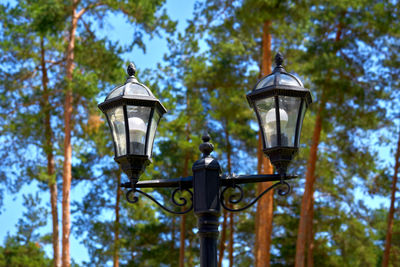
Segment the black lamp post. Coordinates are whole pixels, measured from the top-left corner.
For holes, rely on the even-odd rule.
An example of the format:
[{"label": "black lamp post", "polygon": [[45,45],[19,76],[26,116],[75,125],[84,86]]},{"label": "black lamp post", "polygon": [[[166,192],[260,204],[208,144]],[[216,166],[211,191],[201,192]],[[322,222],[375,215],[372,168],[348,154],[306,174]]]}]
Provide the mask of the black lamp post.
[{"label": "black lamp post", "polygon": [[[151,161],[152,147],[158,122],[166,110],[160,102],[145,85],[138,82],[134,76],[136,68],[131,63],[128,68],[128,78],[125,84],[114,89],[99,106],[106,116],[112,133],[115,151],[115,158],[131,181],[120,185],[129,189],[126,194],[127,201],[134,204],[139,200],[135,193],[139,193],[151,199],[163,209],[174,214],[185,214],[193,209],[198,219],[198,227],[200,239],[200,260],[201,266],[213,267],[217,265],[217,246],[220,206],[232,212],[237,212],[248,208],[271,189],[280,186],[277,194],[286,195],[290,192],[290,185],[285,181],[297,177],[286,175],[287,166],[293,158],[298,149],[302,122],[306,109],[312,100],[309,90],[304,88],[300,80],[293,75],[286,72],[282,66],[283,58],[279,52],[275,57],[276,67],[273,72],[259,81],[253,91],[247,95],[248,102],[255,110],[263,138],[264,152],[270,159],[278,173],[270,175],[222,175],[220,166],[217,160],[210,156],[214,146],[210,143],[210,136],[206,135],[202,138],[203,142],[199,148],[203,154],[202,158],[195,162],[192,167],[193,176],[170,179],[139,181],[139,176]],[[249,203],[239,208],[231,208],[225,203],[238,204],[243,200],[243,191],[240,184],[263,182],[267,181],[277,181]],[[179,211],[169,209],[150,195],[138,188],[167,188],[173,188],[171,200],[174,205],[187,208]],[[189,199],[182,196],[176,201],[176,194],[179,190],[189,192]],[[227,193],[229,188],[239,190],[239,196]]]}]

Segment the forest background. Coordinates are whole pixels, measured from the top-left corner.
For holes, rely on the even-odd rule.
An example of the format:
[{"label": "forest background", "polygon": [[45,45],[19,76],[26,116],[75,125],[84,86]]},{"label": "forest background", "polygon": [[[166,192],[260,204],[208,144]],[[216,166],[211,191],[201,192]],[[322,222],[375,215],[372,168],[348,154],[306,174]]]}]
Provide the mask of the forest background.
[{"label": "forest background", "polygon": [[[346,0],[326,1],[268,1],[256,0],[234,1],[214,0],[191,2],[153,0],[149,1],[24,0],[2,3],[0,11],[0,117],[0,162],[1,229],[0,266],[194,266],[199,264],[199,251],[194,214],[174,216],[164,213],[149,201],[142,199],[135,205],[128,205],[118,184],[127,179],[112,159],[113,151],[109,130],[96,106],[113,87],[124,82],[126,65],[130,60],[137,64],[139,80],[148,85],[169,111],[158,128],[152,165],[146,171],[144,179],[171,178],[190,175],[190,166],[200,155],[197,148],[206,129],[217,147],[213,155],[219,159],[225,173],[272,173],[272,167],[260,151],[257,125],[245,97],[259,78],[272,71],[272,55],[280,50],[285,56],[285,68],[296,74],[313,93],[314,103],[306,115],[301,138],[302,147],[289,171],[302,177],[292,182],[294,189],[290,196],[284,198],[272,193],[265,196],[254,208],[240,214],[222,213],[218,266],[400,266],[400,220],[396,195],[400,148],[399,77],[400,71],[400,14],[398,1]],[[268,185],[246,186],[246,194],[251,197]],[[157,197],[167,200],[169,191],[161,190]]]}]

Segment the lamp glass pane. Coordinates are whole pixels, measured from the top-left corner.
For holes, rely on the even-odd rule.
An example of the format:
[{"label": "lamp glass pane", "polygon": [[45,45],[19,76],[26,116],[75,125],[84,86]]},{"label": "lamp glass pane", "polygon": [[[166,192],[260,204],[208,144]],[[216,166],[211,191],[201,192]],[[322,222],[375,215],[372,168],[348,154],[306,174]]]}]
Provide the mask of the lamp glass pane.
[{"label": "lamp glass pane", "polygon": [[264,135],[265,148],[269,148],[274,147],[278,145],[277,140],[277,125],[276,118],[275,101],[274,97],[269,97],[271,98],[262,99],[255,101],[255,105],[258,113],[260,127],[263,131]]},{"label": "lamp glass pane", "polygon": [[302,86],[297,80],[289,75],[282,73],[278,76],[277,83],[277,84],[282,85],[298,86]]},{"label": "lamp glass pane", "polygon": [[301,111],[299,125],[298,130],[297,128],[298,134],[296,142],[298,145],[299,147],[300,142],[300,138],[302,126],[305,114],[307,107],[305,101],[303,101]]},{"label": "lamp glass pane", "polygon": [[145,155],[145,147],[147,128],[151,109],[150,107],[136,106],[127,106],[128,126],[129,130],[130,154]]},{"label": "lamp glass pane", "polygon": [[125,85],[125,95],[141,95],[148,96],[150,95],[148,91],[142,86],[136,83],[129,83]]},{"label": "lamp glass pane", "polygon": [[148,143],[146,155],[147,154],[150,158],[152,154],[153,145],[156,132],[156,131],[160,118],[159,112],[155,111],[154,112],[150,128],[149,138]]},{"label": "lamp glass pane", "polygon": [[280,121],[281,137],[281,146],[291,147],[295,147],[295,137],[297,120],[300,106],[301,102],[301,98],[297,97],[279,96]]},{"label": "lamp glass pane", "polygon": [[122,95],[122,91],[124,86],[121,86],[117,88],[112,91],[106,98],[106,100]]},{"label": "lamp glass pane", "polygon": [[256,89],[257,89],[273,85],[274,81],[275,75],[271,75],[269,76],[268,76],[264,78],[257,84]]},{"label": "lamp glass pane", "polygon": [[110,109],[106,112],[107,114],[108,119],[114,142],[116,154],[117,157],[126,154],[126,144],[125,125],[124,116],[122,107],[118,107]]}]

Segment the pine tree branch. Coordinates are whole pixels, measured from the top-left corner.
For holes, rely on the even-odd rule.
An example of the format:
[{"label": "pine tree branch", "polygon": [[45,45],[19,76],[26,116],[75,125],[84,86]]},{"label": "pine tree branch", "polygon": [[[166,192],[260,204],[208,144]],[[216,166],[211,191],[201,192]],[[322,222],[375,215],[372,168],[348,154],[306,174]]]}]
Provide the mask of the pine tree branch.
[{"label": "pine tree branch", "polygon": [[105,5],[101,2],[96,2],[98,3],[90,4],[87,6],[83,8],[79,11],[78,11],[76,15],[76,19],[79,20],[82,16],[84,14],[89,10],[90,10],[101,5]]}]

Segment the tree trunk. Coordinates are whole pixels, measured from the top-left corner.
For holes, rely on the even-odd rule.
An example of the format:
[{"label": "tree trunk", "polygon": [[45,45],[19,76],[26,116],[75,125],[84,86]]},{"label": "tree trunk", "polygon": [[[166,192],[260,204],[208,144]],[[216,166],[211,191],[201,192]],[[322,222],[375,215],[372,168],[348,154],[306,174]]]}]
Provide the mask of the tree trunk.
[{"label": "tree trunk", "polygon": [[[186,214],[182,214],[184,215],[181,215],[180,230],[180,243],[179,262],[179,267],[184,267],[185,245],[186,223]],[[182,175],[183,173],[183,177],[187,177],[189,172],[189,163],[190,155],[189,151],[186,151],[185,154],[183,170]],[[189,120],[186,125],[186,130],[185,128],[186,136],[186,141],[190,141],[190,129],[191,125],[190,120]],[[189,112],[190,102],[190,97],[187,91],[186,94],[186,112]],[[184,207],[182,207],[182,210],[184,210]]]},{"label": "tree trunk", "polygon": [[[228,213],[224,208],[223,211],[223,220],[221,232],[221,237],[219,247],[219,252],[218,267],[221,267],[224,256],[224,252],[226,247],[226,236],[228,220]],[[233,220],[233,215],[231,212],[229,215],[230,222],[229,225],[230,230],[229,235],[228,248],[228,252],[229,266],[233,266],[233,241],[234,243],[233,237],[234,229]],[[231,167],[232,169],[231,160],[231,147],[227,121],[224,125],[225,131],[224,129],[225,135],[226,144],[227,152],[227,165],[228,173],[231,174]]]},{"label": "tree trunk", "polygon": [[[233,255],[234,235],[234,216],[233,212],[229,212],[229,236],[228,251],[229,267],[233,267]],[[231,158],[232,150],[230,140],[230,136],[228,128],[228,124],[226,121],[225,126],[225,137],[226,143],[227,161],[227,165],[228,173],[231,174],[232,172],[232,165]],[[231,206],[230,204],[230,208],[233,208],[232,204]]]},{"label": "tree trunk", "polygon": [[312,197],[309,209],[310,211],[310,215],[308,219],[307,226],[307,267],[313,267],[314,265],[313,257],[314,241],[313,223],[314,211],[314,196],[312,196]]},{"label": "tree trunk", "polygon": [[119,240],[120,220],[119,212],[120,208],[120,200],[122,192],[120,187],[121,181],[121,169],[118,169],[117,176],[117,187],[116,198],[115,211],[114,240],[113,262],[113,267],[119,267]]},{"label": "tree trunk", "polygon": [[[52,226],[53,234],[52,232],[53,254],[53,266],[55,267],[59,267],[60,265],[60,253],[59,234],[58,211],[57,194],[58,196],[57,184],[55,180],[54,180],[49,184],[50,190],[51,211],[52,217]],[[48,174],[54,174],[54,158],[52,158],[51,160],[48,164]]]},{"label": "tree trunk", "polygon": [[[306,181],[304,194],[302,200],[300,218],[297,240],[296,244],[295,267],[303,267],[305,263],[305,251],[307,235],[307,228],[308,222],[314,220],[311,216],[313,208],[312,205],[312,200],[314,191],[315,177],[315,172],[317,157],[318,148],[322,126],[323,111],[325,110],[326,102],[325,95],[325,91],[323,90],[319,107],[317,112],[313,135],[312,139],[312,143],[308,160],[306,175]],[[339,23],[337,27],[335,42],[339,42],[341,38],[342,29],[342,25]],[[326,79],[329,80],[329,74]]]},{"label": "tree trunk", "polygon": [[229,255],[229,267],[233,267],[233,260],[234,260],[233,256],[233,252],[234,236],[234,216],[233,212],[230,212],[229,215],[229,226],[230,230],[229,235],[229,245],[228,249]]},{"label": "tree trunk", "polygon": [[[189,253],[188,260],[188,266],[195,266],[194,264],[193,253]],[[191,248],[193,247],[193,238],[189,238],[189,242],[188,247]]]},{"label": "tree trunk", "polygon": [[175,247],[175,241],[176,229],[175,224],[176,226],[176,216],[172,216],[172,222],[171,239],[171,243],[170,250],[173,251],[174,251]]},{"label": "tree trunk", "polygon": [[218,263],[218,267],[222,267],[222,263],[224,256],[225,246],[226,238],[226,234],[227,222],[228,214],[226,210],[224,208],[223,210],[223,219],[221,231],[221,235],[219,247],[219,254]]},{"label": "tree trunk", "polygon": [[43,96],[42,109],[44,113],[45,117],[44,125],[45,127],[45,148],[44,150],[47,156],[47,172],[49,179],[48,184],[50,192],[50,197],[52,220],[52,225],[53,233],[52,231],[53,254],[53,266],[56,267],[60,266],[59,241],[59,227],[58,222],[57,199],[57,185],[55,175],[55,165],[53,151],[53,144],[52,140],[53,134],[50,121],[51,117],[50,112],[51,108],[49,99],[48,80],[47,70],[45,62],[45,57],[44,40],[42,36],[40,41],[41,53],[41,62],[42,78]]},{"label": "tree trunk", "polygon": [[64,151],[63,176],[62,201],[62,267],[70,267],[70,239],[69,241],[70,233],[70,192],[72,175],[71,170],[72,149],[71,144],[71,138],[72,126],[71,121],[72,117],[73,105],[72,84],[74,64],[74,50],[78,16],[76,8],[78,1],[74,0],[72,11],[72,22],[69,34],[69,39],[67,51],[66,70],[67,88],[66,88],[64,108]]},{"label": "tree trunk", "polygon": [[180,242],[179,261],[179,267],[184,267],[184,261],[185,245],[185,241],[186,223],[186,216],[184,213],[182,216],[181,214],[180,229]]},{"label": "tree trunk", "polygon": [[[270,266],[270,253],[272,229],[273,209],[273,190],[271,190],[258,201],[257,207],[255,227],[256,227],[255,236],[255,267],[259,267]],[[261,70],[262,76],[268,75],[271,71],[272,67],[271,42],[271,21],[265,21],[263,26],[262,45],[262,55]],[[273,174],[273,167],[269,160],[263,155],[262,135],[259,132],[258,152],[258,165],[257,167],[258,173]],[[271,186],[272,182],[266,182],[257,184],[257,194],[259,194],[267,188]]]},{"label": "tree trunk", "polygon": [[305,191],[302,199],[301,210],[296,249],[295,267],[303,267],[305,259],[305,247],[307,235],[307,225],[310,218],[311,209],[313,193],[313,188],[315,181],[315,170],[317,158],[317,154],[320,137],[322,126],[322,113],[325,107],[325,101],[322,99],[317,113],[310,152],[307,169],[306,178]]},{"label": "tree trunk", "polygon": [[386,267],[389,266],[390,254],[392,236],[394,219],[395,205],[395,200],[396,200],[395,196],[397,189],[398,172],[400,165],[399,159],[400,155],[400,130],[399,133],[399,137],[397,146],[397,150],[395,156],[395,161],[394,174],[392,183],[391,202],[388,217],[387,231],[386,235],[385,246],[384,255],[382,263],[382,267]]}]

